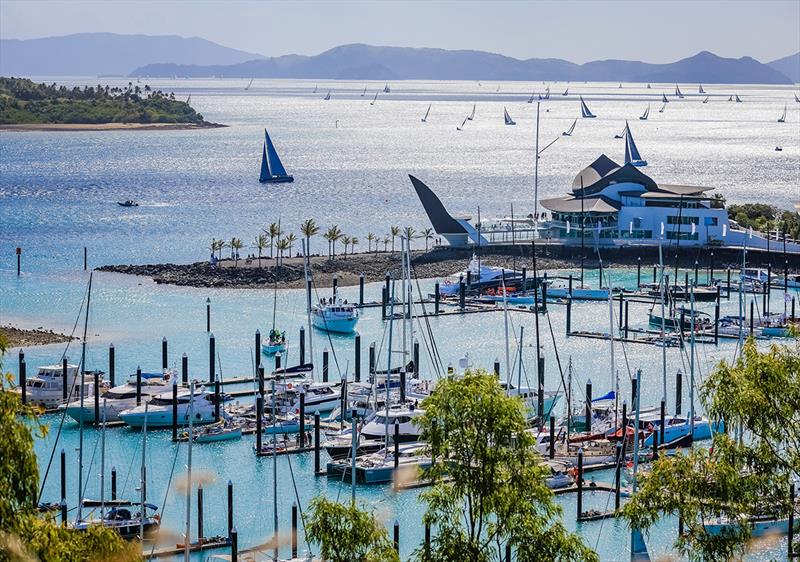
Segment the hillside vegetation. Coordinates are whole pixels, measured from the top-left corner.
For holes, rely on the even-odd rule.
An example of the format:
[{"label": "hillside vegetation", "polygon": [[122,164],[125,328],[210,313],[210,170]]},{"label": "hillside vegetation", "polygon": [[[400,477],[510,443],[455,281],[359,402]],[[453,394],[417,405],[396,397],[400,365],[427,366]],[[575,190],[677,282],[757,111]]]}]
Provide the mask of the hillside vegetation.
[{"label": "hillside vegetation", "polygon": [[127,87],[91,86],[69,88],[55,84],[38,84],[28,79],[0,77],[0,124],[86,124],[131,123],[147,124],[164,123],[187,123],[201,126],[210,124],[186,102],[176,100],[173,93],[167,94],[159,90],[154,90],[146,85],[142,88],[129,82]]}]

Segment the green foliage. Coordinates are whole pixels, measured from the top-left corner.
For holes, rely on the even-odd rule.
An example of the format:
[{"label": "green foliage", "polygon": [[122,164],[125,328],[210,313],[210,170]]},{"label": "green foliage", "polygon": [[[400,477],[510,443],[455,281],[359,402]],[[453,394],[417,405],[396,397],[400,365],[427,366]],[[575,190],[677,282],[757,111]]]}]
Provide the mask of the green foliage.
[{"label": "green foliage", "polygon": [[525,406],[519,398],[507,396],[495,377],[484,372],[468,372],[461,378],[450,377],[439,382],[434,392],[422,404],[425,413],[417,419],[436,462],[424,474],[436,483],[420,495],[429,504],[424,520],[437,529],[429,551],[423,548],[416,552],[417,559],[424,561],[469,560],[479,562],[499,559],[507,542],[515,551],[515,559],[521,562],[578,560],[585,561],[599,560],[597,555],[576,536],[566,531],[560,519],[561,511],[545,481],[549,470],[541,464],[542,459],[534,450],[534,438],[526,429]]},{"label": "green foliage", "polygon": [[129,84],[127,88],[113,88],[101,86],[69,89],[64,86],[37,84],[28,79],[0,77],[0,124],[93,124],[116,123],[183,123],[206,124],[201,116],[185,102],[178,101],[158,90],[152,90],[146,86],[144,92],[140,87]]},{"label": "green foliage", "polygon": [[[39,480],[37,460],[33,448],[35,432],[43,436],[47,428],[38,423],[35,411],[31,408],[23,406],[19,395],[9,389],[10,373],[0,378],[0,487],[0,560],[41,560],[50,562],[95,561],[113,560],[119,562],[141,560],[137,545],[127,543],[114,531],[104,527],[94,527],[84,532],[62,527],[53,521],[39,516],[36,508]],[[0,335],[0,372],[2,372],[2,358],[7,348],[7,342]]]},{"label": "green foliage", "polygon": [[306,535],[309,540],[320,545],[322,558],[328,562],[387,562],[400,561],[395,551],[386,530],[371,514],[361,510],[352,503],[344,505],[319,495],[310,502],[310,518],[306,525]]},{"label": "green foliage", "polygon": [[[738,440],[726,434],[715,434],[711,450],[698,448],[672,457],[662,457],[653,464],[651,472],[640,477],[638,492],[624,508],[623,515],[635,526],[646,529],[653,525],[663,513],[678,514],[684,521],[685,533],[676,540],[675,547],[692,560],[726,560],[741,556],[751,535],[746,519],[756,514],[785,516],[790,508],[788,494],[790,478],[800,467],[800,348],[773,346],[767,351],[759,352],[751,338],[745,345],[742,356],[733,366],[723,361],[703,384],[700,395],[712,419],[724,419],[728,428],[741,428],[743,438]],[[720,516],[734,523],[727,532],[715,536],[706,532],[703,521]]]},{"label": "green foliage", "polygon": [[800,239],[800,217],[794,212],[781,210],[774,206],[761,203],[750,203],[738,205],[728,205],[728,218],[734,220],[744,228],[752,228],[759,231],[769,231],[773,232],[777,229],[781,233],[786,232],[788,237],[796,240]]}]

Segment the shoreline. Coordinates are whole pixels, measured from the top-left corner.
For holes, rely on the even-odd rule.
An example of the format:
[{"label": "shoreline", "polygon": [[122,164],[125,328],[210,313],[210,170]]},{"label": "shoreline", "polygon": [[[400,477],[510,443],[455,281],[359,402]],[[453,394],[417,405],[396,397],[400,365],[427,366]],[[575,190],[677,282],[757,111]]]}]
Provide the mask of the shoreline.
[{"label": "shoreline", "polygon": [[9,349],[21,347],[29,347],[62,343],[79,339],[51,330],[46,330],[40,327],[35,329],[28,329],[18,328],[11,325],[0,326],[0,335],[4,336],[7,340]]},{"label": "shoreline", "polygon": [[61,124],[32,123],[28,124],[0,124],[0,131],[24,132],[28,131],[32,132],[75,131],[138,130],[183,130],[217,128],[228,127],[224,124],[210,123],[201,125],[193,123],[101,123],[97,124],[91,123],[65,123]]},{"label": "shoreline", "polygon": [[[204,288],[225,288],[258,289],[278,287],[283,289],[304,288],[303,257],[286,258],[276,268],[275,259],[263,257],[259,268],[257,258],[251,261],[222,259],[215,268],[208,261],[183,264],[108,265],[95,268],[100,271],[148,277],[158,284]],[[398,279],[401,274],[402,262],[400,252],[364,252],[337,257],[333,260],[317,255],[310,257],[312,273],[316,287],[332,287],[334,274],[340,287],[358,285],[360,274],[364,275],[366,283],[383,281],[387,273]],[[446,277],[466,269],[473,254],[473,250],[447,247],[427,251],[417,250],[412,252],[412,264],[416,276],[421,279]],[[520,248],[512,252],[497,248],[490,252],[483,250],[480,258],[482,264],[513,269],[527,268],[530,276],[533,272],[531,253]],[[567,255],[558,248],[537,247],[537,266],[540,270],[579,269],[581,261],[576,252]],[[658,264],[658,256],[639,251],[635,254],[622,253],[603,256],[602,267],[636,267],[640,257],[643,270]],[[680,268],[694,268],[695,259],[702,260],[698,267],[705,269],[710,265],[703,257],[693,254],[680,256]],[[739,267],[735,256],[724,260],[719,254],[714,266],[716,271],[723,271],[726,266]],[[587,270],[600,268],[600,261],[588,252],[583,264]],[[674,268],[674,259],[670,259],[667,268]]]}]

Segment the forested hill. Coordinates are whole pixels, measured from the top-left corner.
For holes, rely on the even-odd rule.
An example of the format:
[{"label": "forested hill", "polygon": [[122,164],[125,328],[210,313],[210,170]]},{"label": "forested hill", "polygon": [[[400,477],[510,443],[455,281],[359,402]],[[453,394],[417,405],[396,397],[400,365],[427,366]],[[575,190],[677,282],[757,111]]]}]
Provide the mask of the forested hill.
[{"label": "forested hill", "polygon": [[124,88],[104,86],[100,85],[69,88],[55,84],[38,84],[28,79],[0,77],[0,124],[87,124],[132,123],[145,124],[172,123],[191,124],[197,126],[212,126],[185,101],[176,100],[174,94],[152,89],[146,85],[142,87],[130,83]]}]

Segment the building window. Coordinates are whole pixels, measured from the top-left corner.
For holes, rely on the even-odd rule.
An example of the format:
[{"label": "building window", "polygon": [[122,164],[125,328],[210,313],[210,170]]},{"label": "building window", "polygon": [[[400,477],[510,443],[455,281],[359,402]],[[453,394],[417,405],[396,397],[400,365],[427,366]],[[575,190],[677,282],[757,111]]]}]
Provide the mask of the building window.
[{"label": "building window", "polygon": [[717,226],[718,224],[718,217],[704,217],[704,222],[705,226]]},{"label": "building window", "polygon": [[693,216],[673,216],[671,215],[667,217],[667,224],[672,225],[683,224],[681,225],[695,224],[699,224],[699,217]]},{"label": "building window", "polygon": [[693,234],[689,232],[681,232],[679,237],[678,235],[679,233],[671,231],[666,232],[667,239],[689,240],[693,240],[695,241],[699,239],[699,234],[696,232]]}]

